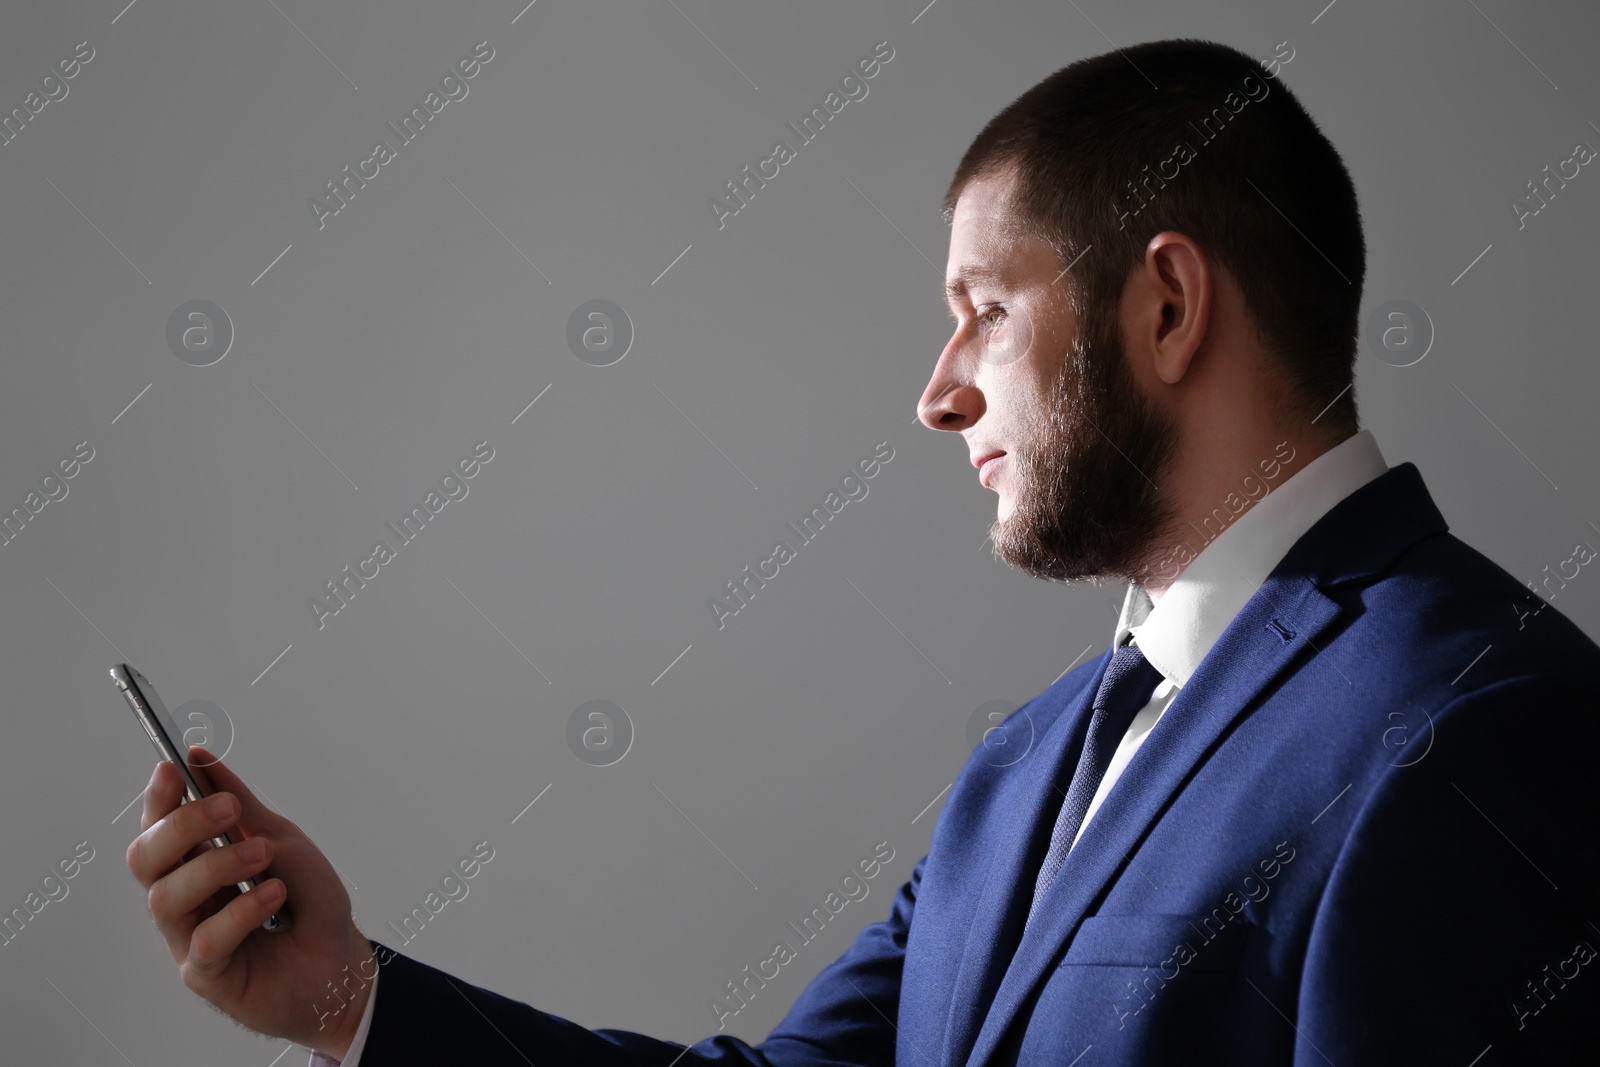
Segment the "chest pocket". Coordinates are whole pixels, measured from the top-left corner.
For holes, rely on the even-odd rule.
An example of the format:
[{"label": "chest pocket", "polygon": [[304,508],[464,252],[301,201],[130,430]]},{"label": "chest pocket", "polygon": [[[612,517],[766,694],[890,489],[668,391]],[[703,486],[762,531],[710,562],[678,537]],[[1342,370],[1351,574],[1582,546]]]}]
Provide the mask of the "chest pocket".
[{"label": "chest pocket", "polygon": [[1111,967],[1150,968],[1169,980],[1183,972],[1229,974],[1235,970],[1245,947],[1256,927],[1240,915],[1223,925],[1215,915],[1131,914],[1091,916],[1083,920],[1059,967]]},{"label": "chest pocket", "polygon": [[1225,924],[1219,914],[1116,914],[1084,918],[1060,962],[1039,991],[1031,1011],[1015,1032],[1017,1067],[1056,1067],[1074,1061],[1091,1043],[1100,1062],[1132,1064],[1244,1064],[1289,1062],[1294,1035],[1287,1029],[1249,1023],[1272,1009],[1237,979],[1248,944],[1265,936],[1268,931],[1238,915]]}]

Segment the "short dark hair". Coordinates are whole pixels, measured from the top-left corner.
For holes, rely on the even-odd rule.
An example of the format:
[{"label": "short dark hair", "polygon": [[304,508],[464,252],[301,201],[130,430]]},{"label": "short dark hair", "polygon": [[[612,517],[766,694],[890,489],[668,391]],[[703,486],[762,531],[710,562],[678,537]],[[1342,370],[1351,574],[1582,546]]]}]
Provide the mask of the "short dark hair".
[{"label": "short dark hair", "polygon": [[1192,237],[1239,285],[1258,332],[1285,374],[1295,411],[1280,413],[1280,421],[1315,417],[1335,440],[1358,430],[1353,382],[1366,249],[1354,185],[1338,152],[1276,73],[1238,49],[1211,41],[1183,38],[1143,43],[1073,62],[1029,89],[988,122],[963,155],[943,202],[947,224],[968,181],[1015,166],[1018,181],[1014,206],[1026,231],[1051,243],[1069,271],[1069,292],[1079,315],[1115,322],[1124,284],[1153,236],[1168,229]]}]

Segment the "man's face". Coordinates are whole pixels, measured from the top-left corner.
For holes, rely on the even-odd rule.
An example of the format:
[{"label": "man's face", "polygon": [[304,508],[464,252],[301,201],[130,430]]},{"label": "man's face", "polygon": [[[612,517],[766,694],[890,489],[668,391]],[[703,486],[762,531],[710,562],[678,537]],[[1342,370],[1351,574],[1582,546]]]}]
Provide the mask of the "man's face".
[{"label": "man's face", "polygon": [[1090,308],[1081,320],[1071,306],[1063,264],[1046,241],[1017,233],[1009,199],[1010,176],[1002,175],[973,180],[959,198],[954,215],[946,287],[955,327],[918,406],[924,424],[963,434],[972,461],[1000,453],[979,475],[1000,497],[991,537],[998,557],[1033,576],[1059,581],[1111,577],[1134,577],[1171,518],[1171,506],[1156,487],[1177,442],[1177,426],[1141,391],[1121,342],[1120,312],[1100,317]]}]

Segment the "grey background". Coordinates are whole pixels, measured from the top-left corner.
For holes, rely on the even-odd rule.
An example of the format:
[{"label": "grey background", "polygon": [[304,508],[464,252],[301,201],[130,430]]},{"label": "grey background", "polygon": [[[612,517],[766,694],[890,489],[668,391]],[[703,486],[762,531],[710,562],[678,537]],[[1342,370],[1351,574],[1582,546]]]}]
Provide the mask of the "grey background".
[{"label": "grey background", "polygon": [[[996,509],[958,439],[917,425],[914,406],[949,331],[938,295],[948,238],[936,206],[960,154],[990,115],[1074,58],[1157,37],[1206,36],[1265,59],[1286,39],[1296,54],[1281,73],[1347,159],[1360,195],[1371,257],[1364,308],[1406,298],[1428,310],[1438,337],[1424,361],[1396,369],[1362,348],[1357,398],[1390,464],[1415,461],[1454,531],[1524,580],[1596,537],[1594,290],[1600,175],[1589,165],[1520,233],[1506,201],[1583,139],[1600,145],[1595,9],[1574,3],[997,3],[743,4],[717,0],[428,4],[119,0],[9,6],[0,18],[0,105],[9,110],[80,39],[97,55],[0,155],[5,360],[0,395],[0,505],[9,508],[82,439],[96,456],[0,555],[6,741],[0,751],[0,902],[9,910],[81,839],[96,857],[0,954],[4,1046],[36,1063],[302,1063],[305,1052],[244,1032],[185,991],[122,861],[153,758],[105,674],[123,656],[148,672],[171,707],[202,699],[224,708],[237,733],[228,761],[313,836],[347,877],[360,924],[379,938],[483,838],[497,855],[405,952],[568,1019],[692,1042],[716,1030],[708,1003],[881,840],[896,850],[880,877],[728,1027],[756,1041],[863,925],[881,918],[928,841],[979,705],[1024,702],[1111,636],[1117,588],[1038,583],[992,560],[984,535]],[[306,604],[482,438],[497,451],[471,486],[320,632]],[[882,440],[896,451],[871,486],[720,632],[706,603]],[[496,58],[320,232],[305,203],[483,39]],[[896,51],[869,86],[720,232],[706,204],[883,39]],[[181,363],[164,341],[168,314],[193,298],[221,304],[238,333],[227,357],[205,369]],[[619,303],[637,331],[626,359],[594,368],[566,348],[568,314],[595,298]],[[625,759],[597,769],[567,747],[568,716],[596,698],[625,708],[637,734]],[[1584,572],[1554,604],[1591,633],[1600,632],[1596,579]]]}]

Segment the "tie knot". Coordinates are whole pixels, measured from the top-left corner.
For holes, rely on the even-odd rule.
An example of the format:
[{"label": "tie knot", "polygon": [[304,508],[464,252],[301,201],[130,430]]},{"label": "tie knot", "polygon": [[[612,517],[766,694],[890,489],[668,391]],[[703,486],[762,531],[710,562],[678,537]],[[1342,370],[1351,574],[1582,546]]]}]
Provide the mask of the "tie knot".
[{"label": "tie knot", "polygon": [[1161,672],[1151,665],[1137,645],[1130,643],[1116,649],[1095,696],[1093,707],[1112,713],[1135,711],[1147,704],[1156,688],[1163,679]]}]

